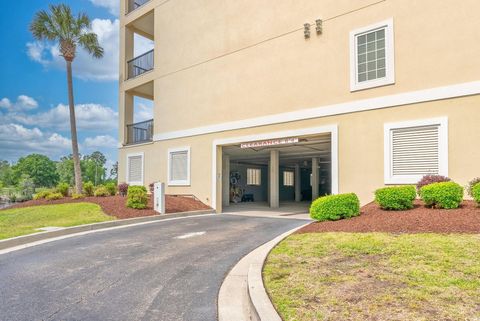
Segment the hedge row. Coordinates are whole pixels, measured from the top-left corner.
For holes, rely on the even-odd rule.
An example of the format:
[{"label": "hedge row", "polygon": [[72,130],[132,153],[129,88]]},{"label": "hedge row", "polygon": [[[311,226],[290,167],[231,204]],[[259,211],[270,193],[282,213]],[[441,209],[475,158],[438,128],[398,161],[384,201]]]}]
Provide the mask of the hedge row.
[{"label": "hedge row", "polygon": [[[446,209],[451,209],[458,208],[463,200],[464,188],[447,177],[436,175],[427,175],[422,178],[416,186],[411,185],[403,186],[395,186],[380,188],[375,191],[375,201],[383,210],[405,210],[412,209],[418,192],[418,194],[427,207]],[[357,195],[353,193],[348,194],[330,195],[321,197],[313,201],[310,208],[310,216],[317,221],[336,220],[353,217],[360,214],[360,204]],[[476,178],[468,184],[467,190],[470,196],[480,205],[480,178]]]}]

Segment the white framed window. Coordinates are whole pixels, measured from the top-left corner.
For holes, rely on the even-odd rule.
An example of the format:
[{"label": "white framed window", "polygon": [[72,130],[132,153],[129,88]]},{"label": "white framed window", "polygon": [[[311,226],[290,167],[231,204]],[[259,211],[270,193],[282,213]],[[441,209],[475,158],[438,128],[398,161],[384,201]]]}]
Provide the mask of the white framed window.
[{"label": "white framed window", "polygon": [[283,185],[286,186],[294,186],[294,172],[292,171],[284,171],[283,174]]},{"label": "white framed window", "polygon": [[144,153],[142,152],[140,153],[135,153],[127,154],[127,158],[126,165],[127,163],[126,178],[126,182],[130,185],[144,185]]},{"label": "white framed window", "polygon": [[448,176],[448,117],[439,118],[384,124],[385,184],[415,184],[425,175],[435,174]]},{"label": "white framed window", "polygon": [[351,91],[355,91],[370,88],[392,84],[395,82],[394,59],[394,41],[393,18],[385,21],[359,29],[350,32],[350,87]]},{"label": "white framed window", "polygon": [[168,185],[173,186],[190,186],[190,147],[182,147],[180,148],[173,148],[168,150]]},{"label": "white framed window", "polygon": [[261,186],[261,169],[255,168],[247,168],[247,185]]}]

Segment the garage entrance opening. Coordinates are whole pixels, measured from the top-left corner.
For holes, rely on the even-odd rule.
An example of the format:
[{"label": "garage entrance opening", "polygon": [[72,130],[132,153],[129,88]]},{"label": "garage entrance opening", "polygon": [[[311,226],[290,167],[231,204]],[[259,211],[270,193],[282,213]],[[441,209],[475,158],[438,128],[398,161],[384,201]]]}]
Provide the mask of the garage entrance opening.
[{"label": "garage entrance opening", "polygon": [[332,141],[330,132],[318,135],[301,137],[289,137],[264,141],[259,141],[239,143],[235,145],[223,146],[223,173],[228,173],[224,177],[222,189],[223,206],[226,211],[250,211],[263,208],[294,213],[299,212],[306,212],[312,200],[322,195],[331,194],[332,190]]}]

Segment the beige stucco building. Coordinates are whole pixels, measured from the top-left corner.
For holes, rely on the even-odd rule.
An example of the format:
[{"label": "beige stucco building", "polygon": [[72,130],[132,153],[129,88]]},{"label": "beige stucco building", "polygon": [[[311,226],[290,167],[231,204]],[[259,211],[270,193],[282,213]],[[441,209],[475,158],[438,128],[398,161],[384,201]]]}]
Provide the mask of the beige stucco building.
[{"label": "beige stucco building", "polygon": [[[480,1],[388,0],[282,0],[276,1],[236,0],[121,0],[119,181],[146,185],[158,181],[165,182],[168,194],[192,194],[219,211],[237,201],[268,202],[273,208],[290,201],[308,200],[322,194],[356,192],[364,204],[371,201],[375,189],[385,185],[416,183],[422,175],[429,173],[447,175],[462,185],[480,174],[480,149],[476,147],[480,139],[480,34]],[[134,124],[135,95],[154,101],[154,117],[152,121]],[[154,50],[134,58],[135,33],[154,41]]]}]

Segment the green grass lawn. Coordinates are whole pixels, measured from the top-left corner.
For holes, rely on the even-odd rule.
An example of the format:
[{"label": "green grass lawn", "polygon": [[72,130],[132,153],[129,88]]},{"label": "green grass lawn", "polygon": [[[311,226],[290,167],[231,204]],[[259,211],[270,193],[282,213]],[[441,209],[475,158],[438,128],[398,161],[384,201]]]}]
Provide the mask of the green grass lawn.
[{"label": "green grass lawn", "polygon": [[313,233],[309,234],[293,234],[271,251],[264,269],[264,281],[268,292],[277,310],[285,321],[340,320],[480,320],[480,235],[450,234],[451,235],[430,234],[343,233]]},{"label": "green grass lawn", "polygon": [[98,205],[90,203],[72,203],[67,204],[40,206],[36,206],[21,208],[9,209],[0,211],[0,239],[4,239],[17,236],[39,232],[35,229],[48,226],[65,227],[113,220],[116,218],[104,214]]}]

